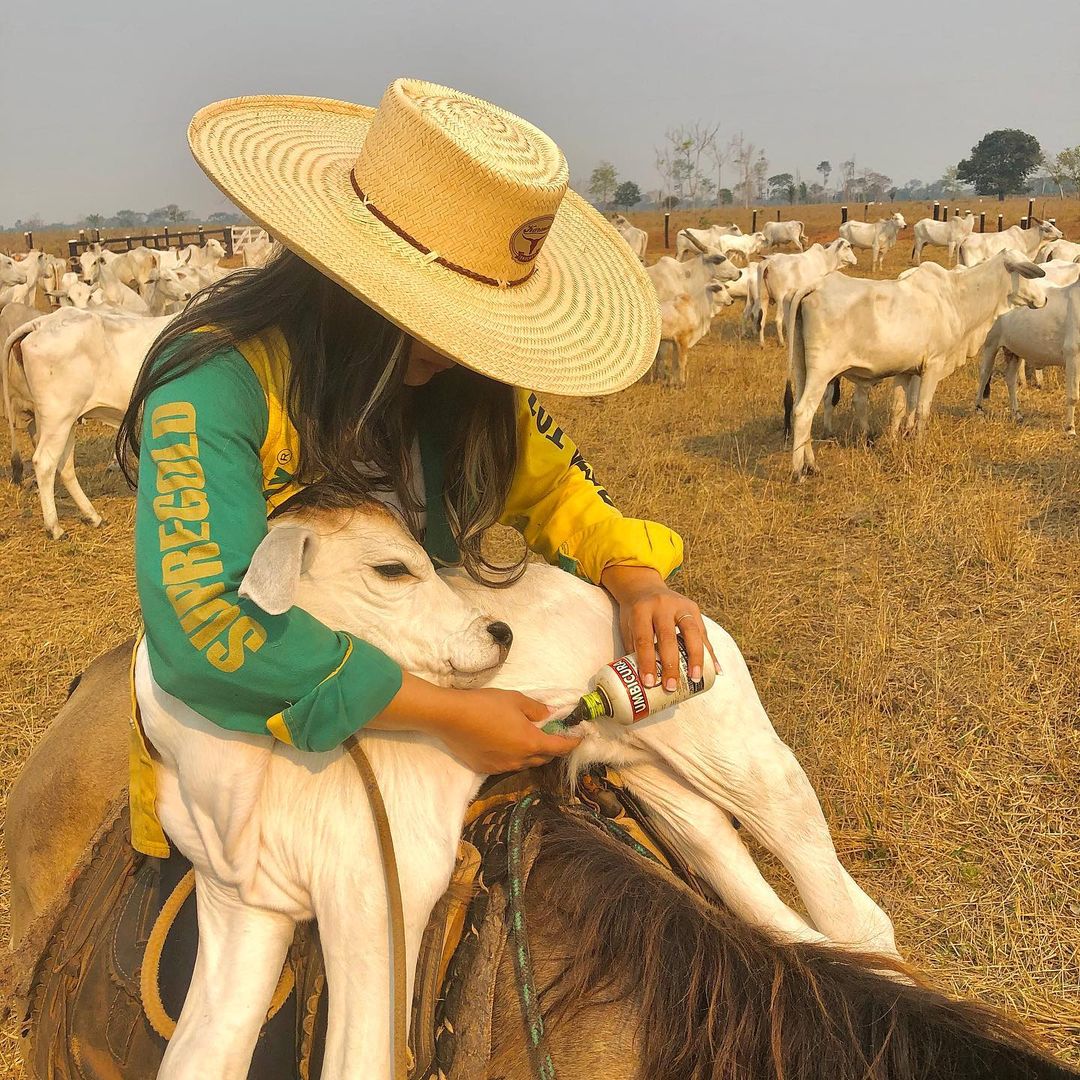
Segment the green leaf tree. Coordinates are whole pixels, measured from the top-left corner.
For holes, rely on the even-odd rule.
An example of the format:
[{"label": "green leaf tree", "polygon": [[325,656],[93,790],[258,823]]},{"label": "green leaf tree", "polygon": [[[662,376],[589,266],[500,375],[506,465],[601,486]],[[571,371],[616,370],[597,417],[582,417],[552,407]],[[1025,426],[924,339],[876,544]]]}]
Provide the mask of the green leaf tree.
[{"label": "green leaf tree", "polygon": [[1026,179],[1044,158],[1036,137],[1018,129],[1000,129],[988,133],[972,148],[971,155],[957,165],[957,179],[974,185],[979,194],[996,194],[1001,202],[1006,195],[1024,190]]},{"label": "green leaf tree", "polygon": [[828,183],[828,178],[831,173],[832,169],[831,163],[827,159],[823,159],[816,167],[816,171],[822,175],[822,187],[827,189]]},{"label": "green leaf tree", "polygon": [[1048,171],[1058,185],[1060,191],[1065,181],[1071,182],[1076,189],[1077,196],[1080,197],[1080,145],[1061,150],[1053,160],[1052,170],[1048,164]]},{"label": "green leaf tree", "polygon": [[768,177],[767,181],[769,198],[774,199],[786,199],[790,202],[794,202],[795,188],[794,178],[791,173],[785,172]]},{"label": "green leaf tree", "polygon": [[614,165],[609,162],[603,161],[592,172],[589,185],[589,193],[595,203],[606,208],[611,202],[617,186],[617,174]]},{"label": "green leaf tree", "polygon": [[89,228],[100,228],[104,223],[105,219],[103,215],[99,213],[86,214],[85,223]]},{"label": "green leaf tree", "polygon": [[632,181],[624,181],[615,190],[613,200],[616,207],[623,209],[628,209],[640,202],[643,196],[637,184]]}]

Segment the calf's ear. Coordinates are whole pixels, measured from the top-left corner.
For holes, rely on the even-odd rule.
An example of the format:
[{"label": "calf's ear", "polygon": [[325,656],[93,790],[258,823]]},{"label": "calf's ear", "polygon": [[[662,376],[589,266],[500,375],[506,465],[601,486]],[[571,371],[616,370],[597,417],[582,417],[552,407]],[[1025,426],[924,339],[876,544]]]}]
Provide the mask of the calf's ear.
[{"label": "calf's ear", "polygon": [[288,523],[272,527],[256,550],[238,591],[239,596],[250,600],[267,613],[273,615],[283,614],[293,606],[298,582],[301,575],[309,566],[317,544],[317,535],[304,525]]}]

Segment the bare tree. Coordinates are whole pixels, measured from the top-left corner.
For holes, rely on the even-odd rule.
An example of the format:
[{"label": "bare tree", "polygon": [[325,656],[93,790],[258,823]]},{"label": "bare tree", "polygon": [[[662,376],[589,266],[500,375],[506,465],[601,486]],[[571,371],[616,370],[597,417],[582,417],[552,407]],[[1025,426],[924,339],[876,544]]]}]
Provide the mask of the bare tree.
[{"label": "bare tree", "polygon": [[749,207],[751,201],[754,197],[755,185],[755,173],[758,149],[754,143],[746,139],[743,133],[739,132],[731,141],[731,157],[736,169],[738,179],[734,189],[739,193],[744,207]]},{"label": "bare tree", "polygon": [[722,175],[723,167],[732,159],[734,140],[729,140],[723,144],[718,138],[714,138],[709,149],[709,155],[716,169],[716,205],[720,205],[721,194],[723,190]]}]

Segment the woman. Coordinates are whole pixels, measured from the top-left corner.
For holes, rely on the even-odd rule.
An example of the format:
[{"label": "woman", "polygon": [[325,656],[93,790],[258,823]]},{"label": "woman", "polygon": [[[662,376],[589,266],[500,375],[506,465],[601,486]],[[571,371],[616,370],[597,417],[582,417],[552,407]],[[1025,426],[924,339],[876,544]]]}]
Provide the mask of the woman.
[{"label": "woman", "polygon": [[[271,617],[238,594],[239,583],[275,509],[314,482],[393,504],[436,562],[462,564],[474,577],[494,583],[513,579],[525,562],[498,568],[482,554],[482,534],[497,521],[517,527],[530,549],[607,589],[619,604],[624,637],[638,652],[650,686],[657,652],[663,681],[673,688],[678,668],[677,628],[686,642],[691,678],[699,677],[706,635],[697,606],[665,585],[682,561],[682,541],[664,526],[621,517],[569,438],[525,387],[565,394],[603,394],[630,384],[650,366],[659,336],[655,296],[635,257],[601,217],[568,189],[565,160],[544,133],[490,104],[432,84],[397,80],[377,111],[319,98],[244,98],[209,106],[196,116],[188,133],[194,154],[211,179],[284,245],[266,269],[232,274],[169,326],[147,357],[117,441],[121,462],[137,459],[136,571],[151,671],[161,687],[224,728],[269,734],[305,750],[326,751],[361,727],[428,730],[478,773],[494,773],[538,764],[571,750],[577,741],[545,734],[537,725],[550,715],[543,704],[512,691],[448,689],[409,675],[375,647],[321,624],[299,608]],[[164,856],[169,849],[155,817],[151,762],[142,738],[135,738],[132,786],[133,842],[147,854]]]}]

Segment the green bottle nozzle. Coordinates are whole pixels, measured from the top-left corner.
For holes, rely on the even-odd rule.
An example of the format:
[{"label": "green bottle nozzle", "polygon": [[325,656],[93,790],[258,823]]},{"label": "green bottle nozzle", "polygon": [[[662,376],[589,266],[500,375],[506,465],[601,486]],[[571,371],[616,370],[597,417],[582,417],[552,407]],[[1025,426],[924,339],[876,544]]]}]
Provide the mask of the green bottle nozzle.
[{"label": "green bottle nozzle", "polygon": [[584,695],[572,711],[563,722],[567,728],[573,727],[583,722],[593,720],[601,716],[610,715],[610,704],[602,690],[596,689]]}]

